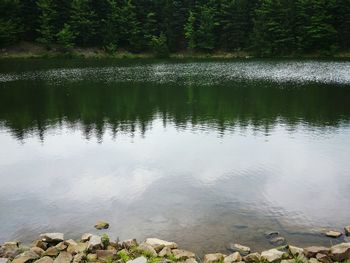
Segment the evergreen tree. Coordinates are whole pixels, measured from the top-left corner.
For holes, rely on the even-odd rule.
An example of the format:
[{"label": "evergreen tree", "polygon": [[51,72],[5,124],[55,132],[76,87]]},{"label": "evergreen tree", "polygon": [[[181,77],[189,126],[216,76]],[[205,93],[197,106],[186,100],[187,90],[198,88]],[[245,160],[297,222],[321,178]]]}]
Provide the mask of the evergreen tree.
[{"label": "evergreen tree", "polygon": [[57,13],[55,9],[54,1],[52,0],[38,0],[37,3],[38,8],[40,11],[39,20],[39,27],[37,31],[40,33],[38,40],[41,43],[47,45],[45,46],[50,46],[50,44],[54,43],[56,34],[57,34],[56,26],[57,20]]},{"label": "evergreen tree", "polygon": [[18,41],[23,30],[23,25],[19,15],[20,13],[20,5],[19,1],[15,0],[0,0],[0,46],[4,46],[12,44]]},{"label": "evergreen tree", "polygon": [[195,17],[193,12],[191,11],[190,10],[188,19],[184,29],[185,37],[188,42],[188,48],[192,50],[196,48],[195,37]]},{"label": "evergreen tree", "polygon": [[56,36],[57,38],[57,42],[61,45],[66,49],[69,49],[74,47],[74,43],[75,37],[71,29],[70,25],[66,24],[64,24],[63,28],[58,32]]}]

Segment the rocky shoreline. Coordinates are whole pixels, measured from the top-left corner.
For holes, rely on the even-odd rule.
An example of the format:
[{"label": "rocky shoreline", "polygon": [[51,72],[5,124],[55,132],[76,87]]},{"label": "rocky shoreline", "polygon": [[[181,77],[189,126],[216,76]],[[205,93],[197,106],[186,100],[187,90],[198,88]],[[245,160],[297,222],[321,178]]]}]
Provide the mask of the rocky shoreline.
[{"label": "rocky shoreline", "polygon": [[[65,239],[64,233],[46,233],[42,235],[29,246],[24,246],[16,241],[6,242],[0,245],[0,263],[98,263],[154,263],[158,262],[167,263],[177,262],[194,263],[200,262],[209,263],[232,263],[236,262],[257,263],[319,263],[330,263],[335,262],[350,263],[350,243],[342,243],[330,247],[318,246],[314,246],[303,248],[286,244],[260,253],[251,251],[249,247],[238,244],[232,244],[230,248],[231,254],[227,255],[220,253],[215,253],[207,254],[202,258],[196,257],[195,253],[186,250],[180,249],[176,243],[163,240],[156,238],[148,238],[139,244],[136,239],[132,239],[121,241],[114,241],[110,240],[107,234],[97,235],[87,233],[82,235],[80,240]],[[105,229],[109,227],[109,223],[100,222],[94,226],[97,229]],[[350,226],[345,228],[345,234],[350,236]],[[336,237],[339,233],[329,232]]]}]

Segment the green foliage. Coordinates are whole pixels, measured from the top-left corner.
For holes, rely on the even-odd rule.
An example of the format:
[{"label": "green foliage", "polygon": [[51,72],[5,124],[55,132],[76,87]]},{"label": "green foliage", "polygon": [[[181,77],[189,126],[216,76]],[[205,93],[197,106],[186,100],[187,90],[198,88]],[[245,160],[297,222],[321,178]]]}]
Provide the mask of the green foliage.
[{"label": "green foliage", "polygon": [[56,31],[55,24],[57,21],[57,12],[56,12],[53,0],[38,0],[37,3],[38,8],[40,11],[39,20],[39,27],[37,31],[38,31],[40,35],[38,39],[39,42],[47,46],[48,47],[55,41]]},{"label": "green foliage", "polygon": [[101,235],[101,237],[102,243],[105,248],[108,246],[110,241],[109,238],[108,234],[105,233]]},{"label": "green foliage", "polygon": [[130,259],[129,255],[128,254],[127,250],[123,249],[124,250],[120,250],[117,254],[117,256],[125,262],[129,261]]},{"label": "green foliage", "polygon": [[64,24],[63,28],[56,34],[57,40],[58,43],[62,45],[65,49],[69,49],[74,47],[74,42],[75,38],[74,34],[71,29],[70,25],[66,24]]},{"label": "green foliage", "polygon": [[159,57],[168,57],[169,55],[169,50],[167,44],[167,40],[166,36],[163,32],[158,36],[160,37],[154,36],[152,37],[151,41],[151,45],[154,53]]},{"label": "green foliage", "polygon": [[18,41],[22,32],[23,27],[19,18],[20,5],[19,1],[15,0],[0,0],[0,46],[4,46],[12,44]]},{"label": "green foliage", "polygon": [[195,27],[194,29],[195,24],[195,20],[196,20],[193,12],[191,10],[189,13],[189,16],[186,24],[185,25],[184,31],[185,37],[188,42],[188,47],[189,49],[193,49],[196,47],[195,40]]}]

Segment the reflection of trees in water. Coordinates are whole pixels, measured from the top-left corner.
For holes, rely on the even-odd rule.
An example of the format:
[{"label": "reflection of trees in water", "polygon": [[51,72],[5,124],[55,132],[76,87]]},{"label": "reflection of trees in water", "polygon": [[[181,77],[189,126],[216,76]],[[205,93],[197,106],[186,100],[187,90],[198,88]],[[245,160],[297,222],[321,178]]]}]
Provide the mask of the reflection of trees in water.
[{"label": "reflection of trees in water", "polygon": [[293,129],[301,123],[317,127],[335,127],[350,119],[350,108],[347,103],[350,96],[349,87],[311,84],[296,87],[291,84],[279,85],[271,83],[245,82],[229,83],[218,86],[177,86],[173,84],[131,83],[120,83],[106,84],[86,82],[70,83],[60,86],[49,86],[42,82],[33,82],[27,81],[7,83],[0,90],[0,121],[17,139],[23,139],[27,134],[36,133],[43,141],[45,132],[49,127],[66,125],[74,129],[81,129],[87,139],[94,135],[101,139],[107,128],[115,137],[117,133],[127,133],[133,135],[138,131],[143,135],[151,128],[152,122],[155,118],[161,118],[165,126],[170,123],[181,129],[185,127],[209,127],[223,133],[229,128],[237,126],[241,128],[251,127],[267,133],[279,122],[286,124],[289,129]]}]

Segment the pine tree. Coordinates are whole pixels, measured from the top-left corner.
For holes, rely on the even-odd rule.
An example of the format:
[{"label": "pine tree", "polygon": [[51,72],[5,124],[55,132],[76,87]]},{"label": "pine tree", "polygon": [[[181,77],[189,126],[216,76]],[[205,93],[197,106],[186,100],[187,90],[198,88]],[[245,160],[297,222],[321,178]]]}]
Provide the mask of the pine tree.
[{"label": "pine tree", "polygon": [[38,31],[40,35],[39,36],[38,41],[43,44],[44,44],[48,47],[55,42],[55,37],[57,33],[56,25],[57,21],[57,14],[53,0],[38,0],[37,5],[40,11],[39,20],[39,26]]},{"label": "pine tree", "polygon": [[12,44],[18,41],[23,30],[23,25],[19,15],[20,13],[20,5],[19,1],[15,0],[0,0],[0,46],[4,46]]},{"label": "pine tree", "polygon": [[195,17],[193,12],[191,11],[190,10],[187,22],[185,25],[184,31],[185,37],[188,42],[188,48],[192,50],[196,48],[195,37]]}]

